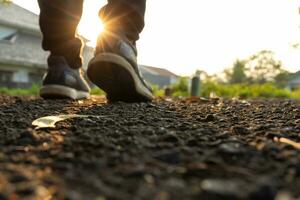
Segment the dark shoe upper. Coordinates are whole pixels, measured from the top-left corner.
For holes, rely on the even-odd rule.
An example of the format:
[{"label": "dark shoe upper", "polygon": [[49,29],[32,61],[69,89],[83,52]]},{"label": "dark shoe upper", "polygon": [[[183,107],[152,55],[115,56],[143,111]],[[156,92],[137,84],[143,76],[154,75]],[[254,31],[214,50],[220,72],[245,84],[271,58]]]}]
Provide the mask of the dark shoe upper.
[{"label": "dark shoe upper", "polygon": [[69,87],[75,89],[79,91],[88,92],[90,91],[90,89],[82,74],[82,70],[81,68],[77,69],[72,69],[69,65],[64,57],[60,56],[55,56],[51,55],[48,59],[48,70],[43,79],[43,86],[50,85],[59,85]]},{"label": "dark shoe upper", "polygon": [[137,50],[135,44],[135,42],[130,41],[121,33],[115,33],[107,31],[104,31],[99,37],[97,43],[95,54],[96,55],[103,53],[111,53],[116,54],[124,58],[129,62],[141,81],[146,88],[152,93],[152,89],[151,87],[143,78],[137,62]]}]

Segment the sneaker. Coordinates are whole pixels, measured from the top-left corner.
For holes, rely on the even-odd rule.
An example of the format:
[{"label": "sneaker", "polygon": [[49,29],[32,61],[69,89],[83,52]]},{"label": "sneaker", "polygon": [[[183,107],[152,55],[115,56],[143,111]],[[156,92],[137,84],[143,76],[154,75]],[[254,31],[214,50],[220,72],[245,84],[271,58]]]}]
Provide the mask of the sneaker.
[{"label": "sneaker", "polygon": [[137,62],[137,52],[135,46],[130,42],[118,35],[111,33],[104,33],[99,37],[96,49],[95,57],[90,61],[87,72],[88,78],[96,85],[107,93],[107,99],[111,102],[119,101],[130,102],[138,102],[151,101],[153,98],[152,90],[142,77]]},{"label": "sneaker", "polygon": [[58,56],[51,56],[48,60],[49,67],[47,72],[43,79],[43,85],[40,91],[40,97],[47,99],[68,98],[76,100],[77,99],[83,99],[89,97],[90,89],[87,83],[82,75],[82,69],[73,69],[69,66],[64,57]]}]

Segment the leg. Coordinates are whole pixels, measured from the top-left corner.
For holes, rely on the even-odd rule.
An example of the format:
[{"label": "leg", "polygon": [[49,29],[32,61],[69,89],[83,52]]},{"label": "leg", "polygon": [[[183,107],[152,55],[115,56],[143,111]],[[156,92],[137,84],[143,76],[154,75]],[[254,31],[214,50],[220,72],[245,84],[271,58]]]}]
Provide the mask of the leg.
[{"label": "leg", "polygon": [[40,16],[40,26],[43,36],[43,41],[42,45],[44,49],[50,51],[52,55],[59,56],[63,56],[67,61],[72,68],[80,68],[82,64],[80,53],[81,53],[81,47],[82,45],[81,40],[75,37],[77,26],[80,20],[82,14],[83,4],[83,0],[38,0],[41,11]]},{"label": "leg", "polygon": [[83,77],[81,70],[82,63],[81,56],[81,48],[82,44],[80,39],[75,37],[77,26],[82,14],[83,0],[38,0],[41,11],[40,16],[40,26],[43,36],[43,41],[42,45],[45,50],[49,50],[51,54],[48,60],[48,70],[46,75],[43,80],[43,85],[40,91],[40,95],[44,98],[63,98],[80,99],[89,97],[89,87]]},{"label": "leg", "polygon": [[100,16],[104,22],[105,26],[105,29],[98,39],[95,57],[90,61],[87,73],[90,80],[106,92],[109,100],[114,101],[139,102],[152,100],[153,96],[151,88],[144,80],[141,75],[137,61],[137,51],[134,43],[139,39],[139,35],[144,26],[144,17],[146,0],[108,0],[108,4],[100,10]]},{"label": "leg", "polygon": [[[143,30],[144,26],[144,19],[146,4],[146,0],[108,0],[108,4],[100,10],[99,14],[108,30],[118,29],[122,29],[121,31],[126,34],[127,38],[134,43],[139,39],[139,33]],[[118,31],[120,30],[115,30]]]}]

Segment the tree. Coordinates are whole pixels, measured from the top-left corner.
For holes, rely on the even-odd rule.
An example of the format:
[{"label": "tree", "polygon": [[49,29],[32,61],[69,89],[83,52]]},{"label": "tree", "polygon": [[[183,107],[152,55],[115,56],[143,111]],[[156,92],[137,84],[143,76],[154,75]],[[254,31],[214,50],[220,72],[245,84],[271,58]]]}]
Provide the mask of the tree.
[{"label": "tree", "polygon": [[267,50],[263,50],[252,56],[248,59],[246,64],[247,70],[247,75],[249,78],[250,82],[255,83],[266,83],[266,82],[274,80],[275,77],[282,72],[282,62],[274,58],[274,53],[271,51]]},{"label": "tree", "polygon": [[189,86],[188,88],[189,84],[189,78],[187,77],[181,77],[175,84],[171,85],[172,95],[175,96],[188,96]]},{"label": "tree", "polygon": [[224,71],[226,78],[227,79],[229,83],[234,84],[239,83],[243,83],[247,81],[246,70],[246,61],[237,59],[239,60],[236,60],[232,68]]},{"label": "tree", "polygon": [[282,62],[276,59],[273,52],[268,50],[263,50],[243,60],[237,59],[231,68],[224,70],[224,76],[227,80],[226,82],[231,84],[250,83],[260,83],[260,84],[272,81],[278,81],[282,85],[287,82],[289,73],[286,70],[282,69]]},{"label": "tree", "polygon": [[292,78],[292,73],[289,72],[285,70],[282,70],[281,72],[274,77],[274,80],[277,86],[281,87],[285,87],[290,79]]}]

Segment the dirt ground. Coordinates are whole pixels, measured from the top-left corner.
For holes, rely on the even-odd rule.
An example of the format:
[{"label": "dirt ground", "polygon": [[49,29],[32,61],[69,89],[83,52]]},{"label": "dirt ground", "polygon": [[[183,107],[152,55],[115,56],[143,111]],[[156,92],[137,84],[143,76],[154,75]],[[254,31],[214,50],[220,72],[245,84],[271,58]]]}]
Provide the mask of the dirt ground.
[{"label": "dirt ground", "polygon": [[[0,94],[0,200],[36,199],[103,200],[117,199],[136,200],[143,199],[147,200],[220,199],[265,199],[287,200],[300,198],[300,148],[298,142],[300,142],[300,102],[288,100],[255,100],[249,101],[213,99],[209,100],[201,99],[159,99],[150,103],[132,104],[119,103],[107,104],[101,97],[83,101],[53,100],[46,101],[33,97],[11,97]],[[34,120],[45,115],[76,114],[98,116],[81,119],[77,118],[59,122],[55,128],[35,130],[30,123]]]}]

